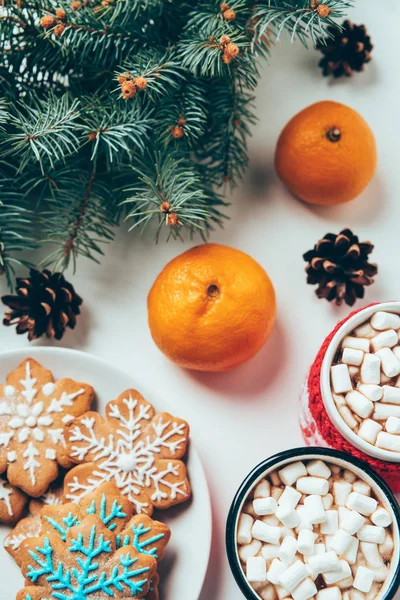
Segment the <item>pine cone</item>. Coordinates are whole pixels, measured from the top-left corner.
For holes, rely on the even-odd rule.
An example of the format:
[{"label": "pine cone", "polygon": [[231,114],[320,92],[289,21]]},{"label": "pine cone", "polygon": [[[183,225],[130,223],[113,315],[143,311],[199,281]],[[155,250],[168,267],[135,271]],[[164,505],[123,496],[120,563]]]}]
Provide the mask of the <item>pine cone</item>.
[{"label": "pine cone", "polygon": [[45,335],[50,338],[61,339],[67,327],[74,328],[76,324],[76,315],[80,314],[79,306],[82,304],[82,300],[76,293],[73,286],[65,279],[62,273],[52,273],[47,270],[39,271],[31,269],[29,278],[17,278],[17,295],[6,295],[2,297],[2,302],[12,310],[5,312],[3,324],[7,326],[16,325],[16,333],[21,334],[28,333],[29,342]]},{"label": "pine cone", "polygon": [[350,229],[345,229],[337,235],[330,233],[326,234],[323,239],[319,240],[313,249],[303,255],[304,260],[310,263],[306,266],[307,278],[307,283],[314,285],[318,284],[316,295],[329,301],[334,301],[339,306],[345,301],[350,307],[354,304],[357,298],[364,298],[364,287],[374,284],[374,277],[378,271],[377,265],[368,262],[368,257],[374,247],[370,242],[359,242],[358,237],[354,235]]},{"label": "pine cone", "polygon": [[358,72],[363,71],[365,64],[371,61],[371,53],[373,46],[364,25],[357,26],[347,20],[342,25],[342,31],[330,25],[327,29],[331,36],[317,42],[316,48],[321,51],[324,55],[319,64],[323,71],[324,76],[332,75],[336,78],[344,76],[350,77],[354,71]]}]

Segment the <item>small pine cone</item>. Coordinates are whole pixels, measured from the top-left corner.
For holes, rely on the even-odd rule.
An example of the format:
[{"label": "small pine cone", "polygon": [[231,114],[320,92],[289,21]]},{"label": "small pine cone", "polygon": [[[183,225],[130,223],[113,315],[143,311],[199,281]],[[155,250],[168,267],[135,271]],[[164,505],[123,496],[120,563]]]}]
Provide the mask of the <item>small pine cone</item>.
[{"label": "small pine cone", "polygon": [[224,54],[227,56],[232,59],[236,57],[239,53],[239,48],[237,44],[231,42],[225,47]]},{"label": "small pine cone", "polygon": [[42,17],[40,23],[43,28],[47,30],[48,29],[52,28],[56,24],[56,20],[54,16],[52,15],[46,15]]},{"label": "small pine cone", "polygon": [[224,19],[228,22],[233,22],[236,18],[236,13],[234,10],[230,9],[227,9],[223,14]]},{"label": "small pine cone", "polygon": [[97,137],[97,133],[95,132],[90,132],[88,135],[88,140],[92,142],[93,141],[95,141]]},{"label": "small pine cone", "polygon": [[178,124],[182,126],[186,125],[186,119],[184,117],[180,117],[178,120]]},{"label": "small pine cone", "polygon": [[171,206],[169,202],[168,201],[164,201],[160,206],[160,211],[164,213],[169,213]]},{"label": "small pine cone", "polygon": [[144,90],[146,89],[148,84],[147,79],[141,76],[140,76],[135,79],[135,83],[136,87],[140,90]]},{"label": "small pine cone", "polygon": [[220,9],[223,14],[226,10],[229,10],[229,4],[225,3],[223,3],[220,5]]},{"label": "small pine cone", "polygon": [[135,83],[132,81],[128,80],[128,81],[123,82],[121,86],[121,92],[124,98],[127,100],[135,96],[137,89]]},{"label": "small pine cone", "polygon": [[64,21],[66,20],[66,12],[64,9],[58,8],[56,11],[56,16],[59,20]]},{"label": "small pine cone", "polygon": [[169,213],[167,219],[167,224],[170,226],[175,226],[179,224],[179,220],[178,215],[174,212],[173,211]]},{"label": "small pine cone", "polygon": [[331,12],[331,8],[329,6],[322,4],[321,4],[317,6],[317,11],[318,15],[320,18],[324,18],[328,17]]},{"label": "small pine cone", "polygon": [[60,37],[65,29],[65,25],[63,24],[58,24],[54,29],[53,33],[58,37]]},{"label": "small pine cone", "polygon": [[184,135],[184,130],[182,126],[176,125],[171,130],[171,135],[176,139],[181,139]]},{"label": "small pine cone", "polygon": [[226,64],[230,64],[232,62],[233,58],[230,57],[225,54],[224,54],[222,58],[223,62]]},{"label": "small pine cone", "polygon": [[319,40],[316,47],[324,55],[318,64],[322,68],[324,77],[331,75],[337,79],[344,76],[350,77],[354,72],[359,72],[363,71],[365,65],[371,61],[371,54],[373,47],[371,40],[364,25],[358,26],[347,20],[343,22],[341,30],[332,26],[328,27],[328,31],[329,37]]},{"label": "small pine cone", "polygon": [[230,37],[226,35],[222,35],[220,39],[220,43],[222,47],[224,47],[231,42]]},{"label": "small pine cone", "polygon": [[131,79],[131,77],[130,73],[126,72],[125,72],[118,76],[118,81],[121,85],[126,81]]},{"label": "small pine cone", "polygon": [[79,11],[82,6],[82,3],[78,0],[74,0],[71,4],[71,9],[74,11]]}]

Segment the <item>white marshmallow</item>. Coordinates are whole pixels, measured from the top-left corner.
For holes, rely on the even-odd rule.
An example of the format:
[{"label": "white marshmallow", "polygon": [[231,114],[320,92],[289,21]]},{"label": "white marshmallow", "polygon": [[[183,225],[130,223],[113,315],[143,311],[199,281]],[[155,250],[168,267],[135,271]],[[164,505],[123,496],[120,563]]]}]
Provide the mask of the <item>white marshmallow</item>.
[{"label": "white marshmallow", "polygon": [[290,536],[285,536],[283,540],[279,549],[279,557],[282,562],[288,565],[292,564],[297,551],[297,542],[295,538]]},{"label": "white marshmallow", "polygon": [[238,553],[239,556],[242,562],[246,562],[248,558],[253,557],[251,556],[256,556],[260,550],[262,545],[260,541],[256,540],[253,540],[250,544],[244,545],[239,548]]},{"label": "white marshmallow", "polygon": [[307,578],[301,583],[293,590],[292,595],[293,600],[308,600],[312,597],[316,595],[318,591],[314,583],[311,578]]},{"label": "white marshmallow", "polygon": [[357,533],[365,523],[365,519],[362,515],[355,511],[350,511],[343,520],[341,526],[342,529],[351,535],[353,535]]},{"label": "white marshmallow", "polygon": [[286,572],[287,566],[278,559],[274,559],[271,563],[267,572],[267,580],[274,584],[278,584],[280,580],[281,575]]},{"label": "white marshmallow", "polygon": [[260,516],[275,514],[277,507],[277,503],[275,499],[271,497],[267,497],[263,498],[258,498],[254,499],[253,504],[253,508],[256,514]]},{"label": "white marshmallow", "polygon": [[350,566],[347,561],[343,560],[339,560],[339,568],[328,572],[323,574],[324,579],[326,584],[329,585],[336,583],[342,580],[347,578],[352,575],[352,572]]},{"label": "white marshmallow", "polygon": [[349,365],[357,366],[361,365],[364,356],[364,352],[361,350],[354,349],[350,348],[346,348],[343,350],[342,359],[342,363]]},{"label": "white marshmallow", "polygon": [[311,524],[319,524],[323,523],[326,519],[326,515],[322,500],[320,495],[315,495],[311,494],[304,499],[304,505],[308,514],[308,519]]},{"label": "white marshmallow", "polygon": [[349,406],[352,410],[356,414],[363,418],[368,418],[373,411],[374,407],[374,403],[368,399],[361,393],[355,390],[353,390],[346,395],[346,401]]},{"label": "white marshmallow", "polygon": [[368,321],[358,327],[354,330],[354,335],[358,337],[360,337],[371,338],[375,336],[377,332],[374,330],[369,321]]},{"label": "white marshmallow", "polygon": [[342,555],[347,549],[351,541],[351,535],[347,532],[340,528],[334,535],[331,541],[330,545],[331,549],[339,555]]},{"label": "white marshmallow", "polygon": [[387,421],[385,427],[387,431],[388,432],[392,434],[400,434],[400,418],[391,416]]},{"label": "white marshmallow", "polygon": [[359,566],[357,570],[356,576],[353,583],[354,588],[365,593],[369,592],[374,581],[374,572],[366,567]]},{"label": "white marshmallow", "polygon": [[385,509],[381,507],[380,506],[370,517],[370,518],[373,524],[377,526],[384,527],[388,527],[392,522],[392,518],[389,512]]},{"label": "white marshmallow", "polygon": [[386,330],[378,334],[378,335],[371,339],[371,346],[374,352],[376,352],[384,348],[391,348],[396,345],[397,345],[399,340],[398,335],[395,330],[391,329],[390,330]]},{"label": "white marshmallow", "polygon": [[359,437],[365,441],[371,444],[375,444],[378,433],[382,430],[382,426],[378,423],[372,419],[367,419],[362,422],[358,431]]},{"label": "white marshmallow", "polygon": [[257,539],[263,542],[274,544],[278,544],[280,539],[281,533],[281,528],[268,525],[260,520],[256,520],[252,528],[252,534],[253,538]]},{"label": "white marshmallow", "polygon": [[383,544],[379,545],[379,549],[382,556],[386,558],[391,558],[391,555],[393,551],[394,545],[393,537],[389,531],[386,531],[386,535]]},{"label": "white marshmallow", "polygon": [[290,594],[285,588],[281,586],[276,584],[274,587],[275,587],[275,590],[278,596],[278,600],[283,600],[290,597]]},{"label": "white marshmallow", "polygon": [[349,365],[349,373],[351,378],[353,378],[359,375],[360,369],[359,367],[351,365]]},{"label": "white marshmallow", "polygon": [[273,486],[271,489],[271,496],[277,501],[278,501],[283,492],[283,489],[280,487]]},{"label": "white marshmallow", "polygon": [[300,518],[297,512],[292,508],[291,508],[285,504],[278,506],[275,515],[283,524],[285,526],[292,529],[297,527],[300,522]]},{"label": "white marshmallow", "polygon": [[400,404],[400,388],[388,385],[384,385],[382,389],[383,391],[383,402],[386,403]]},{"label": "white marshmallow", "polygon": [[308,561],[308,565],[310,573],[314,578],[321,574],[340,569],[340,563],[338,557],[334,551],[330,551],[320,555],[314,555],[310,557]]},{"label": "white marshmallow", "polygon": [[309,475],[317,477],[321,477],[327,479],[331,476],[331,471],[324,461],[316,459],[311,461],[307,463],[306,468]]},{"label": "white marshmallow", "polygon": [[336,505],[341,506],[345,506],[348,499],[349,495],[352,491],[352,487],[351,483],[343,481],[335,481],[333,485],[333,493]]},{"label": "white marshmallow", "polygon": [[370,525],[365,525],[358,531],[357,536],[360,541],[373,543],[378,544],[382,544],[385,539],[385,531],[383,527]]},{"label": "white marshmallow", "polygon": [[278,501],[278,506],[284,506],[291,509],[295,508],[299,502],[301,498],[301,493],[290,486],[286,486],[283,492]]},{"label": "white marshmallow", "polygon": [[366,384],[380,384],[380,373],[381,361],[379,357],[373,354],[365,354],[363,362],[361,366],[361,381]]},{"label": "white marshmallow", "polygon": [[252,540],[252,536],[251,531],[254,521],[252,517],[248,514],[242,513],[239,518],[238,522],[237,535],[237,541],[239,545],[249,544]]},{"label": "white marshmallow", "polygon": [[321,534],[326,534],[331,535],[336,533],[338,529],[338,514],[337,510],[329,510],[325,512],[326,518],[321,525],[320,530]]},{"label": "white marshmallow", "polygon": [[278,582],[290,592],[292,592],[302,581],[308,577],[308,570],[305,564],[299,560],[292,565],[288,569],[285,565],[285,570],[281,575]]},{"label": "white marshmallow", "polygon": [[[376,568],[372,569],[374,572],[374,578],[375,582],[382,582],[386,580],[389,572],[389,569],[384,566],[380,568]],[[375,595],[374,598],[376,597]]]},{"label": "white marshmallow", "polygon": [[249,582],[262,582],[266,581],[267,577],[266,572],[266,563],[262,557],[249,557],[246,562],[246,577]]},{"label": "white marshmallow", "polygon": [[357,590],[353,589],[349,590],[349,600],[365,600],[365,595],[361,592]]},{"label": "white marshmallow", "polygon": [[273,584],[269,584],[262,588],[263,589],[258,592],[259,595],[262,600],[275,600],[276,596],[275,590]]},{"label": "white marshmallow", "polygon": [[358,425],[358,423],[350,409],[346,406],[339,408],[339,412],[344,421],[348,426],[351,429],[355,429]]},{"label": "white marshmallow", "polygon": [[[397,358],[400,360],[400,346],[396,346],[392,348],[392,350]],[[400,333],[398,330],[398,335],[400,335]]]},{"label": "white marshmallow", "polygon": [[[334,393],[332,393],[332,396],[335,402],[335,403],[338,407],[345,406],[346,404],[345,399],[343,395],[339,395]],[[313,474],[311,473],[310,473],[308,474]]]},{"label": "white marshmallow", "polygon": [[352,537],[350,543],[342,557],[351,565],[355,564],[357,561],[357,556],[360,542],[359,541],[356,537]]},{"label": "white marshmallow", "polygon": [[348,577],[342,580],[337,583],[338,587],[343,590],[347,590],[348,588],[352,586],[353,581],[353,577],[351,576]]},{"label": "white marshmallow", "polygon": [[332,586],[332,587],[321,589],[318,591],[317,596],[316,595],[317,600],[342,600],[342,593],[339,587],[337,586]]},{"label": "white marshmallow", "polygon": [[391,434],[386,432],[380,432],[377,437],[376,446],[379,448],[395,452],[400,452],[400,436]]},{"label": "white marshmallow", "polygon": [[343,364],[339,364],[331,367],[331,377],[333,389],[336,394],[340,394],[352,390],[352,383],[350,377],[348,366]]},{"label": "white marshmallow", "polygon": [[377,544],[366,542],[361,542],[360,547],[361,547],[361,551],[369,565],[374,568],[380,568],[384,566],[383,560],[378,548]]},{"label": "white marshmallow", "polygon": [[343,478],[351,483],[355,483],[353,482],[356,481],[357,477],[355,473],[352,471],[348,469],[345,469],[343,472]]},{"label": "white marshmallow", "polygon": [[382,387],[380,385],[368,384],[360,384],[357,389],[361,393],[370,400],[374,402],[381,400],[383,393]]},{"label": "white marshmallow", "polygon": [[339,524],[339,528],[342,528],[342,524],[347,517],[350,513],[351,511],[347,508],[342,506],[338,506]]},{"label": "white marshmallow", "polygon": [[311,556],[314,552],[314,546],[317,535],[311,531],[304,529],[299,532],[297,542],[297,549],[299,553],[304,555]]},{"label": "white marshmallow", "polygon": [[279,553],[280,547],[279,545],[269,544],[264,544],[261,549],[261,554],[266,561],[268,562],[273,559],[279,557]]},{"label": "white marshmallow", "polygon": [[260,498],[266,498],[270,496],[271,494],[271,486],[269,482],[265,479],[262,479],[256,486],[254,490],[254,497],[255,499]]},{"label": "white marshmallow", "polygon": [[370,496],[371,494],[371,487],[365,482],[361,480],[357,480],[353,485],[353,491],[355,491],[366,496]]},{"label": "white marshmallow", "polygon": [[305,494],[311,494],[324,495],[329,492],[329,482],[325,479],[317,477],[307,476],[309,477],[302,477],[297,480],[296,485],[297,490]]},{"label": "white marshmallow", "polygon": [[288,536],[295,538],[296,538],[295,531],[292,529],[284,526],[282,527],[281,528],[281,538]]},{"label": "white marshmallow", "polygon": [[378,331],[382,331],[388,329],[394,329],[396,330],[400,328],[400,318],[397,314],[381,311],[377,311],[373,316],[370,322],[371,326]]},{"label": "white marshmallow", "polygon": [[332,507],[333,503],[333,495],[330,493],[328,493],[328,494],[322,497],[322,500],[325,510],[329,510]]},{"label": "white marshmallow", "polygon": [[381,366],[384,373],[387,377],[394,377],[400,374],[400,361],[395,355],[390,348],[383,348],[378,350],[375,355],[381,359]]},{"label": "white marshmallow", "polygon": [[262,517],[261,520],[265,523],[272,526],[280,526],[280,522],[279,521],[276,517],[275,515],[266,515]]},{"label": "white marshmallow", "polygon": [[400,406],[392,404],[385,404],[380,402],[375,404],[374,408],[374,412],[372,416],[373,420],[385,420],[392,416],[395,417],[400,418]]},{"label": "white marshmallow", "polygon": [[350,509],[360,513],[365,516],[370,516],[376,509],[378,504],[375,499],[364,495],[357,492],[352,492],[349,496],[346,503],[346,507]]},{"label": "white marshmallow", "polygon": [[366,353],[370,352],[370,340],[365,338],[348,336],[343,339],[342,346],[343,349],[348,348],[360,350]]},{"label": "white marshmallow", "polygon": [[299,461],[289,464],[278,472],[281,480],[285,485],[290,486],[297,481],[298,478],[307,474],[306,468],[303,462]]},{"label": "white marshmallow", "polygon": [[309,520],[309,516],[307,511],[304,505],[301,505],[297,506],[296,511],[300,517],[300,521],[298,527],[297,525],[296,531],[298,532],[304,529],[312,531],[313,527]]}]

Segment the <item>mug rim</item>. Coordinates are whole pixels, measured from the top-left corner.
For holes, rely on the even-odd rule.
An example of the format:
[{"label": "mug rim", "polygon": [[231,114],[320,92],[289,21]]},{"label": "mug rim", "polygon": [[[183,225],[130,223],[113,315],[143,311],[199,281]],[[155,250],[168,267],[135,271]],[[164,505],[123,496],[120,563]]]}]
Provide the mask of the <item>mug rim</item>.
[{"label": "mug rim", "polygon": [[385,461],[395,463],[400,462],[400,452],[393,452],[379,448],[365,441],[356,434],[345,422],[341,416],[337,408],[333,398],[330,381],[330,371],[336,351],[341,341],[354,330],[354,328],[362,324],[378,311],[393,312],[400,315],[400,301],[388,301],[390,302],[377,303],[360,310],[345,321],[335,334],[329,344],[323,359],[320,374],[320,387],[323,403],[330,420],[344,438],[354,446],[369,456]]},{"label": "mug rim", "polygon": [[[374,482],[388,500],[396,520],[399,537],[397,541],[398,552],[400,553],[400,506],[393,492],[387,483],[364,461],[346,453],[329,448],[311,447],[298,447],[279,452],[264,460],[254,467],[244,479],[238,489],[231,504],[226,523],[225,540],[226,550],[229,564],[236,583],[247,600],[260,600],[260,596],[250,587],[244,575],[240,562],[237,550],[236,537],[236,527],[243,501],[258,478],[275,465],[284,461],[292,459],[301,460],[301,457],[316,456],[341,460],[365,472]],[[400,558],[385,593],[379,600],[392,600],[400,587]]]}]

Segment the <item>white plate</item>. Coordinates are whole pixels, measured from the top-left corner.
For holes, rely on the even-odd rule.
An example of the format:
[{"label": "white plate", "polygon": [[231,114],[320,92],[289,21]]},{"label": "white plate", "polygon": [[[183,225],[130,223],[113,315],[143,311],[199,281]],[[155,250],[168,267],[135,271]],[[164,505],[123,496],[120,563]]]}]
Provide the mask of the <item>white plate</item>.
[{"label": "white plate", "polygon": [[[172,535],[165,557],[160,566],[159,570],[161,577],[160,595],[162,600],[197,600],[200,594],[207,568],[211,544],[211,508],[208,487],[201,461],[193,444],[191,442],[187,463],[193,494],[192,500],[180,506],[158,514],[171,527]],[[93,385],[96,391],[99,412],[104,415],[105,403],[115,398],[124,390],[131,387],[138,389],[159,411],[168,411],[179,416],[179,406],[173,396],[166,401],[148,390],[146,385],[94,356],[73,350],[48,347],[36,347],[29,349],[14,350],[0,353],[0,381],[3,382],[8,372],[12,371],[24,358],[32,357],[52,371],[56,379],[63,377],[70,377]],[[6,526],[0,525],[0,571],[2,575],[0,590],[0,600],[12,600],[23,586],[23,579],[18,568],[3,547],[3,539],[9,530]]]}]

